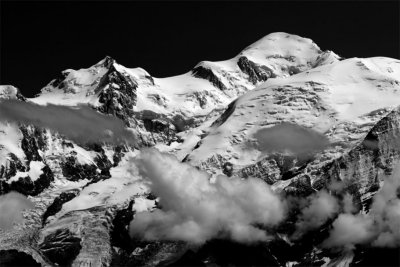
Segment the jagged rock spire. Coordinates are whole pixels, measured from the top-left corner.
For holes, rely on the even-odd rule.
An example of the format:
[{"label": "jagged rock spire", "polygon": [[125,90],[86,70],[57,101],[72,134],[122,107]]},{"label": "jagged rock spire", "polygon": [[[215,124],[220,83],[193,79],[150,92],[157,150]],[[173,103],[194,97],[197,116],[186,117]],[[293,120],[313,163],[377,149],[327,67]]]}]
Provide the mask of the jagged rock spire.
[{"label": "jagged rock spire", "polygon": [[113,64],[117,63],[115,62],[117,61],[110,56],[106,55],[106,57],[95,65],[101,65],[107,68],[110,68]]}]

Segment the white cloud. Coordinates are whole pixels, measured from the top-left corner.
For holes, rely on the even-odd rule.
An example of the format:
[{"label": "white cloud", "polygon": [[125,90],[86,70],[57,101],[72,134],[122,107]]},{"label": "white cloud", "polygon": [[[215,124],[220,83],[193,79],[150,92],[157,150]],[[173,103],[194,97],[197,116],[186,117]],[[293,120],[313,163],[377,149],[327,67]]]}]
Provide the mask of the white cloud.
[{"label": "white cloud", "polygon": [[134,135],[126,129],[124,123],[115,117],[102,114],[93,109],[88,106],[83,105],[75,107],[61,106],[49,104],[46,106],[42,106],[32,103],[15,100],[3,100],[0,104],[0,121],[5,121],[17,123],[32,124],[38,127],[47,128],[58,132],[68,138],[77,142],[102,142],[119,143],[125,141],[134,142]]},{"label": "white cloud", "polygon": [[364,244],[372,239],[375,231],[372,218],[368,215],[360,214],[352,215],[354,214],[340,214],[338,218],[333,222],[333,229],[331,230],[329,238],[322,244],[325,247],[337,247],[352,248],[356,244]]},{"label": "white cloud", "polygon": [[246,180],[231,178],[222,175],[218,176],[215,183],[210,183],[208,174],[188,164],[179,162],[175,157],[152,150],[147,150],[142,152],[140,157],[133,162],[137,167],[140,175],[147,180],[151,189],[160,199],[162,209],[151,212],[138,212],[130,225],[130,232],[133,237],[139,237],[149,240],[181,240],[193,243],[202,243],[215,237],[228,238],[240,242],[249,242],[264,241],[269,239],[267,232],[256,225],[260,225],[266,227],[276,225],[284,219],[286,211],[286,205],[270,188],[266,183],[258,179],[250,178]]},{"label": "white cloud", "polygon": [[374,246],[385,247],[400,247],[400,200],[397,194],[400,186],[400,168],[397,168],[391,176],[386,176],[384,183],[381,189],[373,198],[373,202],[370,210],[368,214],[351,214],[355,211],[348,204],[344,211],[348,213],[341,214],[333,223],[333,227],[327,240],[324,241],[322,245],[325,247],[341,247],[350,248],[357,244],[370,244]]},{"label": "white cloud", "polygon": [[309,200],[309,204],[304,208],[303,208],[299,219],[296,223],[296,231],[293,236],[295,239],[300,237],[305,233],[311,230],[316,229],[321,226],[329,219],[334,217],[339,211],[339,204],[337,199],[326,191],[322,190],[313,195],[310,196]]},{"label": "white cloud", "polygon": [[269,128],[264,128],[257,131],[254,136],[256,138],[258,145],[258,149],[265,152],[270,153],[278,151],[289,151],[299,156],[312,152],[316,152],[325,149],[329,144],[327,137],[320,133],[311,129],[300,126],[296,124],[284,122]]},{"label": "white cloud", "polygon": [[19,223],[23,220],[22,213],[23,210],[33,208],[34,206],[32,202],[28,200],[25,196],[19,193],[15,192],[11,192],[4,195],[0,196],[0,228],[4,230],[8,230],[8,229],[12,228],[14,223]]}]

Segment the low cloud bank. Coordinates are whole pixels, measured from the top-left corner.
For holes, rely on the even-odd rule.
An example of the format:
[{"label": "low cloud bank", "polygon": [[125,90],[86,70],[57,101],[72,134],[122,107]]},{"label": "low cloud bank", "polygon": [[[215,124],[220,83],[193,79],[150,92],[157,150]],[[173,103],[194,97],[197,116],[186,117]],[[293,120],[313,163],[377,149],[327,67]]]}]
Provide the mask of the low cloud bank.
[{"label": "low cloud bank", "polygon": [[0,229],[5,230],[11,229],[14,223],[19,223],[23,221],[22,212],[23,210],[32,208],[34,207],[33,203],[29,200],[23,195],[19,193],[15,192],[11,192],[0,196]]},{"label": "low cloud bank", "polygon": [[333,222],[333,227],[328,238],[322,243],[323,247],[332,248],[346,248],[351,249],[356,245],[361,244],[370,244],[379,247],[400,247],[400,201],[399,197],[400,183],[400,168],[397,168],[393,174],[385,177],[384,185],[381,189],[373,198],[373,202],[370,210],[368,214],[363,214],[359,213],[353,214],[354,208],[350,207],[347,211],[339,215],[337,219]]},{"label": "low cloud bank", "polygon": [[134,164],[137,166],[139,174],[147,180],[151,189],[160,199],[161,210],[137,213],[130,225],[130,232],[132,237],[139,237],[148,240],[180,240],[198,244],[214,238],[226,238],[245,243],[268,240],[271,238],[263,228],[276,225],[284,219],[286,211],[286,205],[270,188],[266,183],[258,179],[250,178],[246,180],[231,178],[222,175],[218,176],[215,183],[209,183],[210,176],[206,172],[198,170],[191,165],[179,162],[175,157],[152,150],[148,150],[141,153],[140,157],[134,160]]},{"label": "low cloud bank", "polygon": [[43,106],[32,103],[15,100],[4,100],[0,102],[0,121],[5,121],[17,123],[32,124],[38,127],[51,129],[70,139],[79,143],[98,142],[117,143],[126,142],[134,142],[134,135],[126,129],[122,121],[112,116],[106,116],[87,106],[83,105],[75,107],[61,106],[50,104]]},{"label": "low cloud bank", "polygon": [[319,151],[325,149],[329,144],[329,140],[322,134],[313,130],[291,123],[282,123],[269,128],[263,128],[256,132],[254,136],[257,141],[259,150],[267,153],[276,152],[289,151],[296,154],[301,154]]},{"label": "low cloud bank", "polygon": [[328,221],[328,219],[334,218],[338,213],[340,208],[340,204],[338,200],[334,196],[330,195],[327,191],[322,190],[312,195],[308,198],[308,204],[302,209],[297,222],[296,223],[296,230],[292,237],[294,239],[298,239],[304,234],[312,230],[314,230],[320,227]]},{"label": "low cloud bank", "polygon": [[329,235],[320,245],[324,248],[331,249],[353,249],[356,244],[364,244],[381,247],[400,247],[400,170],[385,179],[384,187],[374,196],[372,205],[368,214],[362,214],[353,203],[352,196],[347,193],[341,196],[334,196],[325,190],[319,191],[305,199],[297,198],[285,200],[271,190],[270,186],[261,180],[252,178],[244,180],[236,178],[229,178],[223,175],[218,176],[215,183],[210,183],[210,175],[188,164],[179,162],[175,157],[152,150],[145,150],[138,157],[132,160],[133,175],[140,175],[148,184],[152,192],[159,197],[160,208],[151,212],[138,212],[130,225],[130,236],[147,240],[178,240],[197,244],[201,244],[213,238],[223,238],[245,243],[272,240],[271,231],[284,220],[292,207],[300,210],[295,225],[295,230],[290,239],[296,241],[309,232],[319,229],[327,223],[333,221]]}]

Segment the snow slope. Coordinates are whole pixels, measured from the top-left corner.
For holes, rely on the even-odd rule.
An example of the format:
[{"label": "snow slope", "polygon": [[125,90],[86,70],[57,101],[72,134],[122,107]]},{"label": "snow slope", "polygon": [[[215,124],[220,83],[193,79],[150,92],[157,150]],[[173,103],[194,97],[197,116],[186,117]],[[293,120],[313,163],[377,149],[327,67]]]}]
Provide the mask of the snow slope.
[{"label": "snow slope", "polygon": [[332,142],[346,142],[353,145],[360,140],[377,121],[386,115],[400,103],[400,60],[379,57],[364,59],[353,58],[322,66],[285,78],[271,79],[249,92],[238,98],[227,112],[209,128],[205,137],[199,142],[198,147],[191,152],[187,159],[191,164],[202,166],[215,172],[221,163],[211,163],[215,158],[220,157],[234,165],[245,166],[258,161],[266,155],[255,146],[249,145],[249,141],[256,142],[254,135],[261,129],[268,128],[284,122],[288,122],[310,128],[326,136]]},{"label": "snow slope", "polygon": [[[205,115],[217,107],[222,108],[238,96],[251,89],[263,80],[257,80],[255,84],[249,80],[249,69],[244,71],[239,66],[240,58],[245,58],[270,71],[273,77],[286,77],[299,72],[310,69],[318,65],[325,64],[337,61],[339,57],[331,51],[322,52],[318,46],[309,39],[285,33],[274,33],[268,35],[248,47],[235,57],[229,60],[217,62],[205,61],[200,62],[192,71],[178,76],[163,78],[155,78],[141,68],[127,68],[117,63],[112,59],[107,57],[98,63],[86,69],[63,71],[61,77],[52,81],[44,88],[38,96],[29,100],[42,105],[47,103],[67,105],[75,105],[83,103],[87,103],[94,106],[98,106],[99,84],[102,76],[106,73],[108,68],[112,65],[120,72],[126,74],[138,84],[137,93],[137,102],[133,111],[151,110],[158,113],[167,114],[179,113],[185,116]],[[193,72],[200,66],[211,71],[211,77],[200,77]],[[207,79],[217,79],[225,89],[222,90]],[[329,61],[324,59],[330,57]]]}]

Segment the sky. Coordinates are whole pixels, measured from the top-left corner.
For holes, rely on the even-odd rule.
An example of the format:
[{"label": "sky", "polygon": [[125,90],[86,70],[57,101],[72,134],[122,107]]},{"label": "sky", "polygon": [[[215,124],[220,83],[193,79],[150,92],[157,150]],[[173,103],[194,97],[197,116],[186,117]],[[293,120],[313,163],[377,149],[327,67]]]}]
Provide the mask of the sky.
[{"label": "sky", "polygon": [[344,57],[361,57],[384,56],[400,59],[400,43],[399,38],[400,10],[399,1],[291,1],[218,2],[174,1],[149,2],[123,1],[28,1],[1,1],[0,3],[1,11],[0,22],[0,84],[11,84],[19,88],[24,95],[29,97],[35,95],[49,82],[60,75],[61,71],[69,68],[76,69],[89,67],[108,55],[127,67],[142,67],[155,77],[165,77],[177,75],[187,72],[202,60],[218,61],[232,58],[247,46],[271,32],[282,31],[310,38],[324,50],[331,50]]}]

